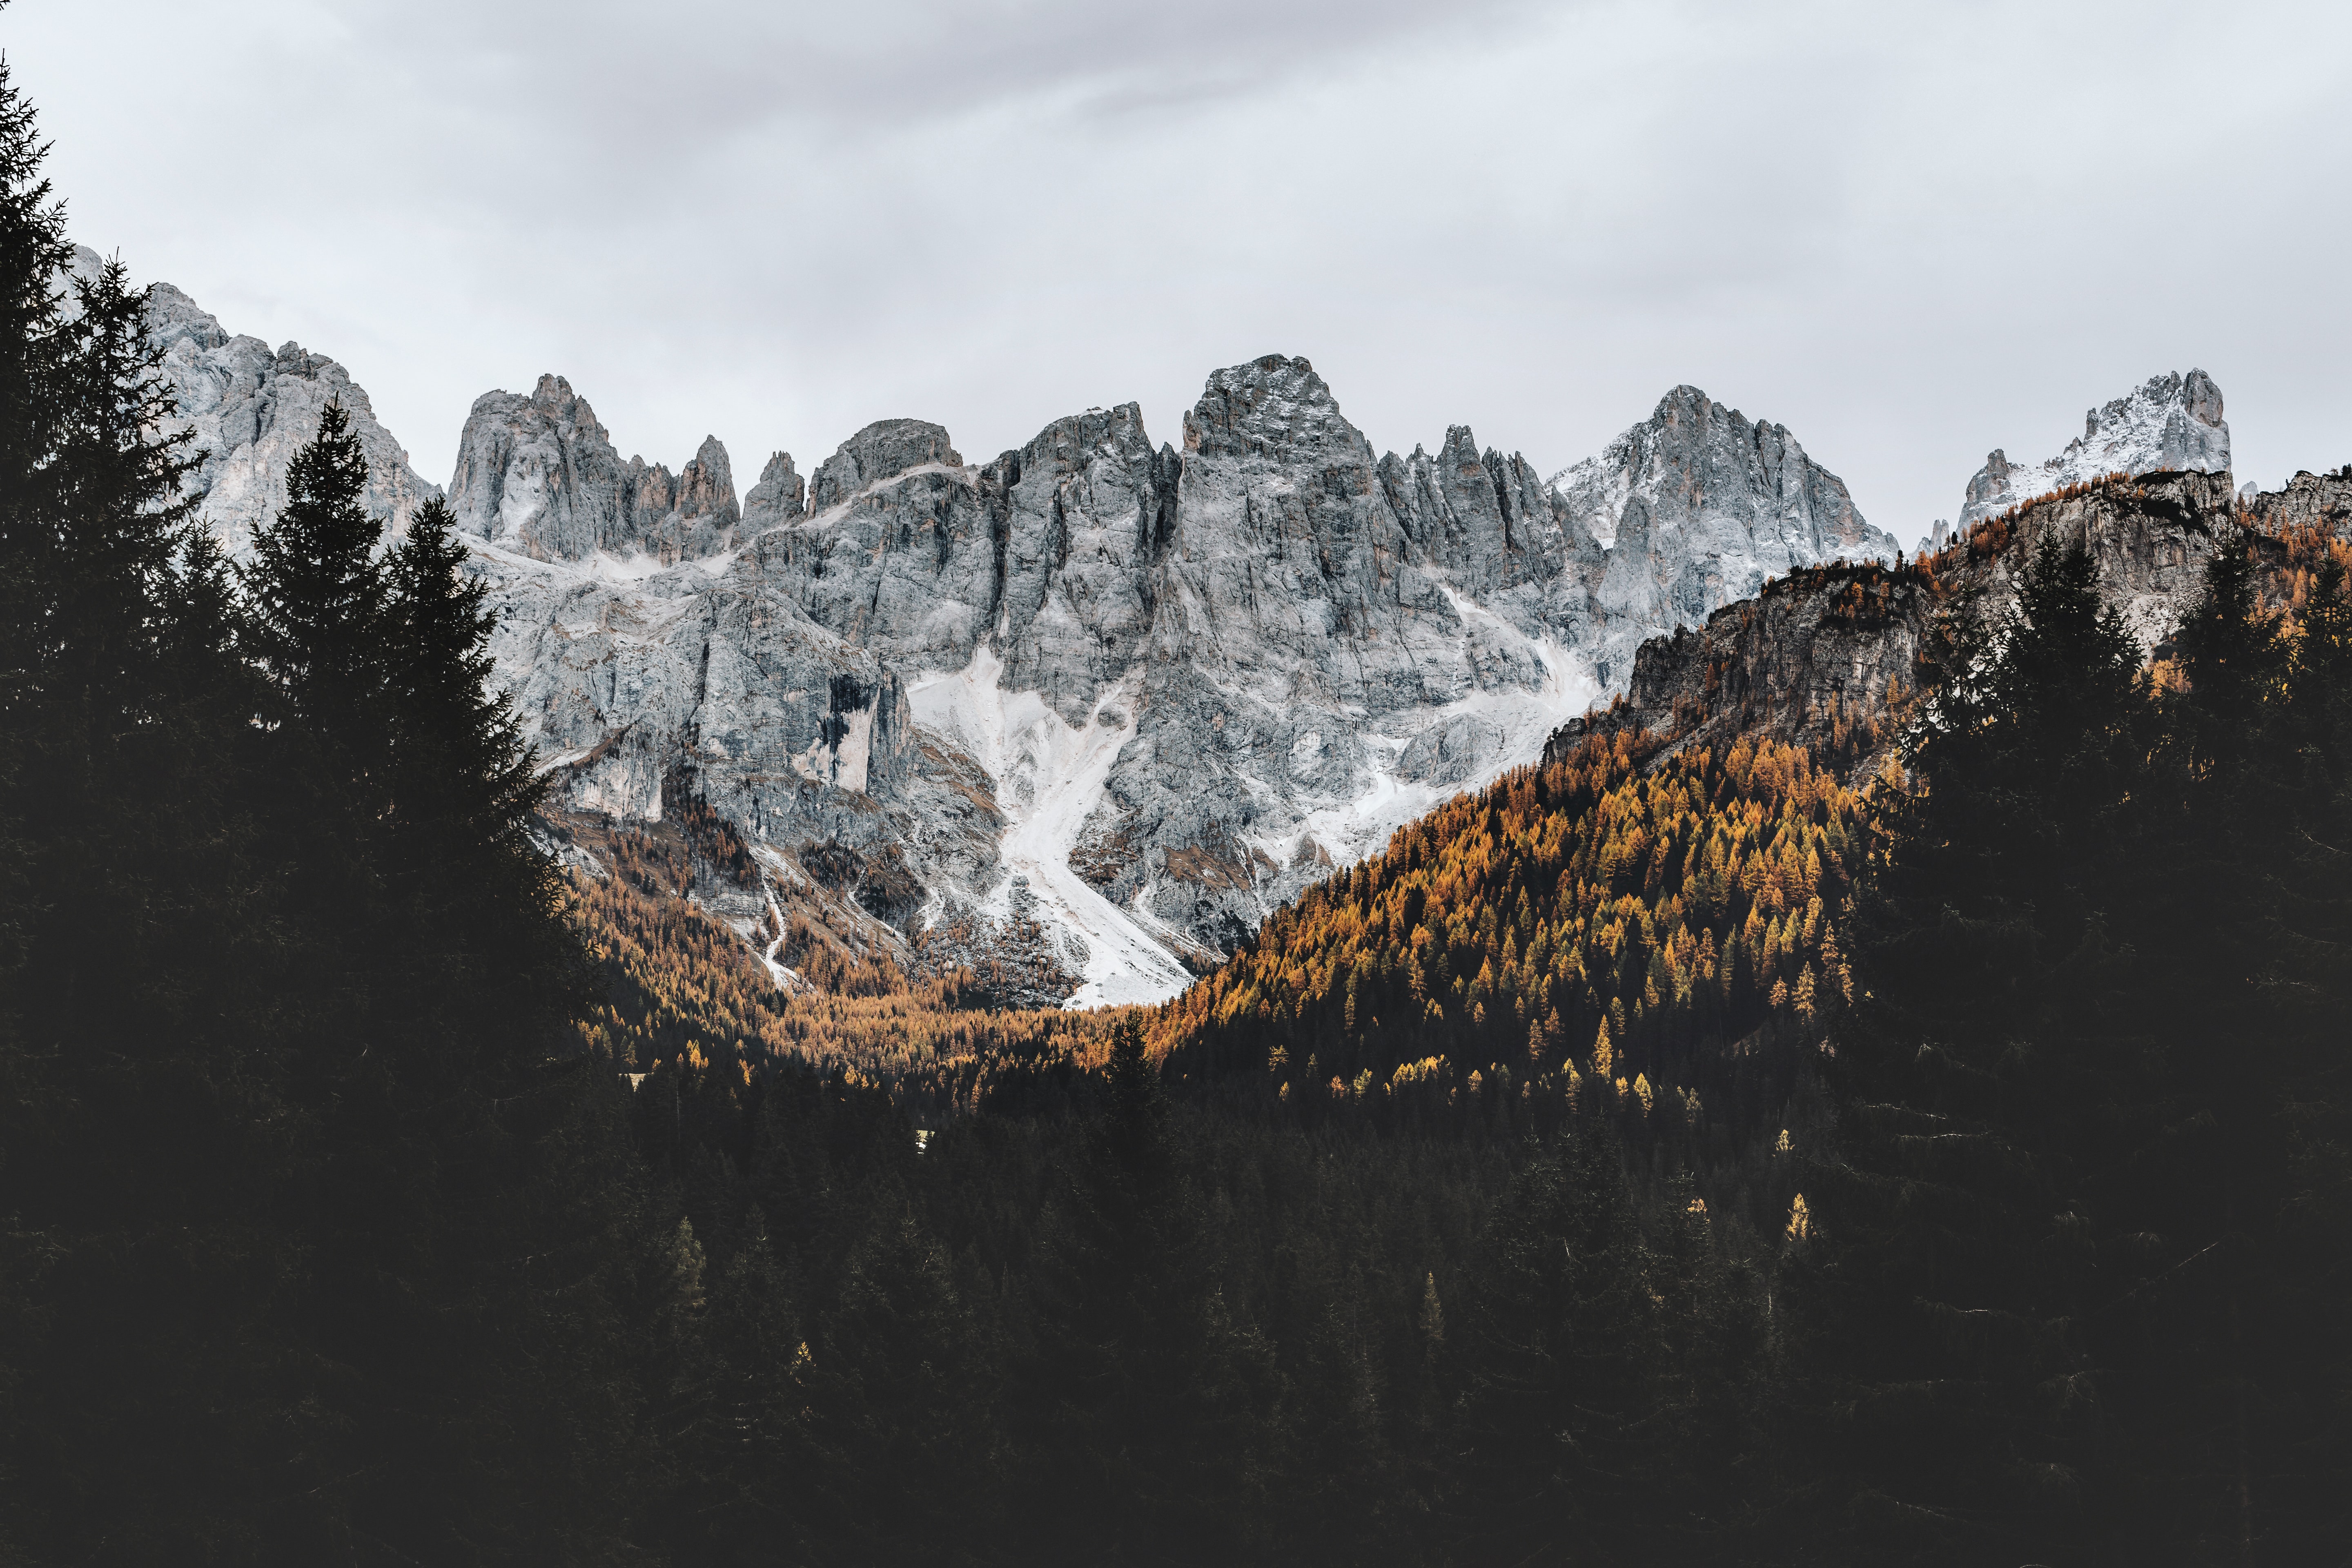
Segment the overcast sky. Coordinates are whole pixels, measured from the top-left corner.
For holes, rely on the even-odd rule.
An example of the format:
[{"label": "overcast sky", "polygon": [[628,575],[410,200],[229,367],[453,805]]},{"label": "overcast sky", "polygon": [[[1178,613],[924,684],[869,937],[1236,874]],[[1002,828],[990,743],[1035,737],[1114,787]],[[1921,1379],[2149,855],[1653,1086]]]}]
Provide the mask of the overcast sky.
[{"label": "overcast sky", "polygon": [[1309,356],[1377,447],[1435,447],[1453,422],[1549,471],[1595,451],[1680,381],[1789,429],[1905,542],[1951,514],[1988,448],[2039,460],[2080,431],[2082,412],[2158,372],[2203,366],[2224,389],[2241,476],[2268,484],[2352,457],[2352,7],[2337,4],[1556,4],[1276,0],[876,0],[814,5],[707,0],[18,0],[0,16],[0,47],[40,110],[76,237],[189,291],[229,328],[342,360],[427,479],[446,482],[470,400],[558,371],[591,400],[621,449],[677,466],[716,432],[746,488],[771,449],[792,449],[805,472],[865,422],[908,415],[942,422],[970,460],[1023,443],[1056,416],[1133,399],[1166,441],[1210,370],[1273,351]]}]

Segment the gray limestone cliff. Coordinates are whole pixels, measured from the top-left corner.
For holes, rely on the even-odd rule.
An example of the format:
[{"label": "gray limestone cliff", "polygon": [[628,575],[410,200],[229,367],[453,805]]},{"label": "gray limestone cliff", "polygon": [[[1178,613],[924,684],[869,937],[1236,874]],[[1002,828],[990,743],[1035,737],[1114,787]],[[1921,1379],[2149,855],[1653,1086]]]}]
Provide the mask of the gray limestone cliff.
[{"label": "gray limestone cliff", "polygon": [[1812,461],[1783,426],[1751,422],[1687,384],[1669,391],[1648,420],[1614,439],[1603,452],[1555,476],[1553,484],[1570,517],[1611,548],[1595,598],[1612,624],[1606,659],[1611,674],[1622,675],[1633,648],[1657,629],[1697,622],[1721,605],[1753,595],[1769,576],[1834,559],[1892,559],[1897,552],[1895,538],[1863,520],[1842,480]]},{"label": "gray limestone cliff", "polygon": [[858,431],[802,482],[789,457],[773,457],[730,533],[640,563],[654,527],[593,415],[562,381],[478,401],[451,491],[478,534],[505,547],[490,570],[505,615],[499,665],[579,807],[652,812],[670,754],[691,757],[702,792],[760,843],[899,846],[929,891],[925,912],[1006,916],[1017,889],[1056,933],[1086,1000],[1161,994],[1182,982],[1177,962],[1211,963],[1310,879],[1370,851],[1419,810],[1534,755],[1554,726],[1605,693],[1640,640],[1797,563],[1885,550],[1839,483],[1787,436],[1680,388],[1565,490],[1454,426],[1436,454],[1377,455],[1307,361],[1272,355],[1212,374],[1175,447],[1151,444],[1134,405],[1068,416],[987,463],[966,462],[939,426],[895,419]]},{"label": "gray limestone cliff", "polygon": [[2280,491],[2241,493],[2241,501],[2261,528],[2271,532],[2284,534],[2294,530],[2316,530],[2340,539],[2352,540],[2352,463],[2336,470],[2315,475],[2308,471],[2298,472]]},{"label": "gray limestone cliff", "polygon": [[449,489],[450,504],[461,530],[533,560],[578,562],[600,551],[620,555],[645,553],[667,563],[715,554],[730,546],[740,517],[726,449],[711,437],[678,474],[634,456],[624,463],[591,406],[561,376],[542,375],[529,396],[500,391],[477,398],[466,423]]},{"label": "gray limestone cliff", "polygon": [[1895,743],[1916,675],[1915,663],[1937,618],[1958,605],[1996,618],[2014,603],[2019,580],[2045,538],[2087,546],[2101,591],[2147,654],[2158,655],[2201,590],[2205,565],[2218,539],[2247,537],[2264,566],[2273,604],[2287,593],[2288,533],[2305,529],[2352,543],[2352,465],[2334,474],[2300,474],[2281,491],[2232,495],[2230,474],[2194,470],[2109,476],[2020,504],[2003,521],[1895,571],[1876,565],[1813,567],[1778,579],[1759,595],[1641,647],[1627,691],[1608,709],[1566,725],[1546,752],[1556,761],[1589,732],[1640,728],[1666,738],[1670,751],[1759,734],[1843,751],[1853,773],[1865,775]]},{"label": "gray limestone cliff", "polygon": [[[1562,485],[1454,426],[1435,454],[1377,455],[1307,361],[1271,355],[1213,374],[1175,445],[1152,443],[1135,405],[1069,416],[988,462],[967,462],[938,425],[889,419],[854,434],[806,477],[779,450],[739,502],[727,451],[711,438],[678,471],[621,455],[587,401],[559,375],[473,403],[447,493],[499,616],[494,666],[569,810],[659,818],[686,789],[708,802],[753,846],[772,896],[788,901],[853,864],[890,868],[870,900],[870,941],[904,946],[921,929],[1043,931],[1084,1002],[1165,996],[1318,876],[1374,850],[1412,816],[1536,755],[1559,724],[1624,682],[1639,643],[1792,565],[1883,548],[1837,482],[1778,426],[1752,423],[1685,387]],[[331,395],[356,410],[388,532],[427,494],[340,365],[234,338],[162,285],[151,316],[176,389],[219,448],[202,479],[207,517],[235,549],[282,500],[282,467]],[[749,932],[763,906],[728,910]]]}]

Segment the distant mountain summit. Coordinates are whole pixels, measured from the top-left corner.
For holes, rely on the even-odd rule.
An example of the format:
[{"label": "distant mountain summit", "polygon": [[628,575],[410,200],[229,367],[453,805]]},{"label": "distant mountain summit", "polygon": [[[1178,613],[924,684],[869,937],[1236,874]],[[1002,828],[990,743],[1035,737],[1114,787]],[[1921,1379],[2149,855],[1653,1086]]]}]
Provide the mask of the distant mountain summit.
[{"label": "distant mountain summit", "polygon": [[2205,371],[2193,369],[2188,373],[2156,375],[2126,395],[2085,412],[2084,431],[2053,458],[2032,466],[2011,464],[2001,450],[1995,449],[1969,484],[1956,531],[1963,533],[1977,521],[2058,489],[2115,473],[2182,472],[2223,473],[2231,468],[2230,436],[2221,391]]},{"label": "distant mountain summit", "polygon": [[[1549,480],[1454,426],[1435,453],[1377,454],[1307,360],[1270,354],[1211,374],[1175,445],[1152,443],[1134,404],[1057,419],[1024,447],[969,462],[936,424],[890,419],[852,435],[806,479],[782,450],[740,499],[725,447],[711,438],[679,469],[622,456],[585,397],[556,374],[474,402],[446,495],[499,610],[495,666],[568,809],[656,820],[698,799],[751,848],[758,886],[715,879],[701,895],[751,938],[792,908],[817,909],[852,941],[900,952],[942,931],[980,959],[998,931],[1043,932],[1078,1003],[1168,996],[1311,881],[1378,848],[1396,826],[1537,755],[1559,725],[1623,686],[1641,642],[1755,590],[1766,576],[1838,556],[1892,556],[1894,544],[1788,433],[1679,386],[1601,455]],[[332,396],[351,409],[375,472],[369,505],[394,533],[431,493],[340,364],[230,335],[177,290],[158,285],[150,322],[208,460],[194,480],[202,514],[235,555],[283,502],[285,465]]]},{"label": "distant mountain summit", "polygon": [[711,437],[678,474],[634,456],[624,464],[591,407],[560,376],[543,375],[529,396],[494,391],[478,400],[466,425],[448,497],[460,523],[487,540],[537,560],[581,561],[601,551],[617,554],[650,552],[671,563],[726,547],[740,518],[725,447]]},{"label": "distant mountain summit", "polygon": [[1611,551],[1600,596],[1618,624],[1600,655],[1605,685],[1622,689],[1633,649],[1656,628],[1696,623],[1720,605],[1754,595],[1768,577],[1829,560],[1892,560],[1898,549],[1895,537],[1864,521],[1843,481],[1812,460],[1784,426],[1749,421],[1691,385],[1668,391],[1647,419],[1620,435],[1601,452],[1552,476],[1551,489],[1561,510]]}]

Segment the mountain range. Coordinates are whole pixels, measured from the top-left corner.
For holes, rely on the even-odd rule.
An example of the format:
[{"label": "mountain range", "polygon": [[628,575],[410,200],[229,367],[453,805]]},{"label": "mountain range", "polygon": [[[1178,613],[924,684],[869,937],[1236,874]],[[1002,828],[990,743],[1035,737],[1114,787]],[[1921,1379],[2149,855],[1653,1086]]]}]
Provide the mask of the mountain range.
[{"label": "mountain range", "polygon": [[[343,366],[319,353],[232,335],[182,291],[155,285],[148,314],[170,384],[206,458],[191,479],[202,519],[236,558],[283,500],[286,466],[331,399],[347,408],[373,468],[368,506],[394,536],[425,498],[446,495],[499,615],[495,667],[566,808],[630,821],[705,805],[743,840],[761,870],[758,888],[713,880],[705,901],[759,945],[799,910],[866,950],[961,963],[1025,942],[1045,1000],[1080,1005],[1165,998],[1232,950],[1272,910],[1445,798],[1538,758],[1561,726],[1627,690],[1726,607],[1823,563],[1892,561],[1897,545],[1790,434],[1680,385],[1598,455],[1547,477],[1454,426],[1435,451],[1377,454],[1307,360],[1272,355],[1211,374],[1175,444],[1151,442],[1136,405],[1071,415],[988,462],[967,462],[941,426],[907,418],[867,426],[804,475],[779,450],[739,498],[729,453],[714,437],[676,471],[620,452],[585,398],[559,375],[475,400],[446,490],[420,478]],[[1962,525],[2094,473],[2228,469],[2220,390],[2197,371],[2157,379],[2089,416],[2087,434],[2040,468],[2010,466],[1998,451],[1968,487]]]}]

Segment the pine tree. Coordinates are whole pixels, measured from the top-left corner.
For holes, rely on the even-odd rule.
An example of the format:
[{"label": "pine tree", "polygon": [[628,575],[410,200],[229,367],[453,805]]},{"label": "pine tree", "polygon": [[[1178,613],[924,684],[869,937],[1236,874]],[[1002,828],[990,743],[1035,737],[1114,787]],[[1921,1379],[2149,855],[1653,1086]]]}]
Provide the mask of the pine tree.
[{"label": "pine tree", "polygon": [[[1035,1516],[1051,1551],[1115,1560],[1153,1550],[1213,1555],[1244,1539],[1259,1506],[1274,1371],[1261,1338],[1235,1318],[1219,1289],[1214,1258],[1195,1196],[1180,1176],[1167,1095],[1132,1015],[1117,1026],[1104,1075],[1106,1106],[1044,1224],[1033,1342],[1015,1374],[1024,1392],[1023,1424],[1046,1468],[1024,1479],[1034,1500],[1013,1510]],[[1064,1474],[1089,1478],[1077,1498],[1068,1499]],[[1039,1514],[1050,1496],[1065,1497],[1059,1514]]]},{"label": "pine tree", "polygon": [[838,1300],[815,1346],[807,1378],[817,1440],[836,1458],[833,1473],[843,1507],[839,1525],[845,1554],[866,1562],[929,1562],[935,1543],[968,1531],[990,1538],[1001,1499],[995,1470],[997,1442],[992,1415],[999,1376],[976,1318],[957,1286],[950,1259],[903,1199],[875,1217],[846,1262]]},{"label": "pine tree", "polygon": [[192,458],[172,423],[142,308],[118,263],[74,275],[60,209],[49,197],[32,111],[0,65],[0,1380],[11,1384],[0,1435],[17,1538],[36,1558],[238,1556],[286,1525],[316,1430],[283,1396],[291,1354],[274,1325],[299,1252],[267,1198],[303,1129],[283,1097],[269,968],[270,878],[257,864],[245,783],[252,709],[235,656],[236,614],[178,490]]},{"label": "pine tree", "polygon": [[[423,1558],[447,1555],[458,1542],[496,1542],[515,1560],[588,1549],[616,1535],[624,1518],[611,1479],[635,1417],[627,1369],[665,1361],[656,1343],[677,1331],[684,1275],[643,1262],[672,1249],[677,1223],[640,1192],[612,1064],[578,1046],[588,977],[576,934],[565,925],[555,870],[529,837],[543,794],[506,702],[487,691],[488,617],[443,508],[423,508],[407,542],[384,552],[365,506],[366,460],[338,405],[289,467],[288,508],[261,532],[246,582],[255,603],[254,645],[270,679],[271,823],[308,941],[291,1000],[302,1040],[296,1090],[321,1124],[321,1157],[306,1187],[319,1351],[337,1370],[358,1479],[337,1489],[345,1529]],[[524,1370],[551,1362],[574,1370],[551,1383]]]},{"label": "pine tree", "polygon": [[2341,803],[2343,574],[2332,557],[2322,563],[2297,630],[2263,604],[2263,556],[2276,546],[2241,529],[2218,531],[2200,595],[2176,637],[2182,687],[2166,696],[2161,745],[2164,877],[2141,895],[2155,917],[2136,931],[2176,1063],[2199,1069],[2176,1093],[2164,1163],[2145,1180],[2168,1267],[2129,1326],[2159,1348],[2118,1392],[2173,1535],[2221,1557],[2293,1554],[2326,1537],[2312,1460],[2344,1429],[2318,1388],[2352,1385],[2316,1303],[2352,1275],[2352,1227],[2311,1223],[2321,1214],[2347,1215],[2341,1009],[2352,996],[2352,904],[2343,879],[2352,832]]},{"label": "pine tree", "polygon": [[404,824],[439,842],[420,847],[473,857],[517,846],[546,798],[547,785],[536,775],[509,699],[494,689],[488,643],[496,617],[485,605],[487,580],[466,573],[467,554],[446,503],[436,497],[423,504],[409,522],[406,540],[391,553],[384,611],[389,646],[397,655],[389,674],[398,740],[397,812]]}]

